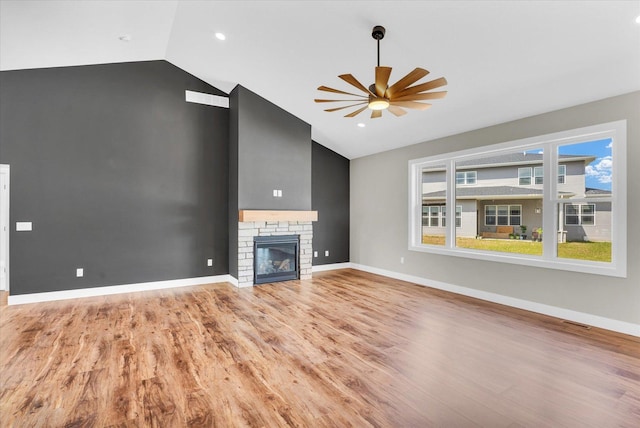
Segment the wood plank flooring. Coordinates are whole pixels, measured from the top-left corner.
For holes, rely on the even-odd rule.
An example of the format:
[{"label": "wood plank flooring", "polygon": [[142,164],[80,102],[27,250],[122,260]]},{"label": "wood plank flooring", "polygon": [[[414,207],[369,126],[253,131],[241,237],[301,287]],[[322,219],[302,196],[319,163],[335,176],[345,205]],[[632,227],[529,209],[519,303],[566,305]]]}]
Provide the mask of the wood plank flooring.
[{"label": "wood plank flooring", "polygon": [[592,328],[588,330],[559,320],[353,270],[316,273],[312,280],[284,282],[237,290],[228,283],[0,308],[0,427],[368,427],[637,427],[640,420],[640,339]]}]

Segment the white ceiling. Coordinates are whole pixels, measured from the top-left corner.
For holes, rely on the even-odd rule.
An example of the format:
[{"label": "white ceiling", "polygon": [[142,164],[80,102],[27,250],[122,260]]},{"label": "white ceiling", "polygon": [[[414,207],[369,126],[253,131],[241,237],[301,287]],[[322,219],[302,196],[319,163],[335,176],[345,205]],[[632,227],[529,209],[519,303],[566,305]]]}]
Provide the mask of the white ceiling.
[{"label": "white ceiling", "polygon": [[[313,139],[350,159],[640,89],[640,26],[634,22],[640,11],[640,1],[248,1],[4,1],[0,1],[0,70],[5,70],[164,59],[228,93],[238,83],[255,92],[312,125]],[[371,119],[366,111],[351,120],[339,112],[327,113],[312,99],[328,95],[315,90],[320,84],[349,91],[353,89],[336,76],[349,72],[366,85],[372,83],[376,58],[376,43],[370,35],[373,25],[385,25],[387,32],[381,43],[381,65],[393,66],[391,84],[418,66],[432,71],[428,79],[446,76],[448,95],[425,111],[412,110],[400,119],[386,112],[381,119]],[[225,32],[227,40],[222,42],[213,37],[215,32]],[[118,40],[124,34],[132,36],[128,43]],[[359,121],[366,124],[365,129],[355,126]]]}]

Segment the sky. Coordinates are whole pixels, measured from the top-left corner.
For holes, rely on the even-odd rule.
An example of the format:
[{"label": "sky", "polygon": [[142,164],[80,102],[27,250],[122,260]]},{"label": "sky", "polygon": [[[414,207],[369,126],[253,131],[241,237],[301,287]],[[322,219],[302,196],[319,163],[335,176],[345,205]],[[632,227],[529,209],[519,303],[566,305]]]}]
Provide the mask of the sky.
[{"label": "sky", "polygon": [[591,155],[596,156],[595,160],[585,167],[586,180],[586,187],[607,190],[611,190],[612,164],[612,140],[609,138],[600,140],[561,146],[559,148],[559,154],[570,154]]}]

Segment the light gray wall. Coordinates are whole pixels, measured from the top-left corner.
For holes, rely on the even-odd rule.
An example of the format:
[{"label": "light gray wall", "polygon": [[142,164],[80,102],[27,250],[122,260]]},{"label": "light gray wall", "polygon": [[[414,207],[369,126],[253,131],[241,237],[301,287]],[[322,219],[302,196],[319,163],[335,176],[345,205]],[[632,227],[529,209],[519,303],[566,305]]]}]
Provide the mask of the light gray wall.
[{"label": "light gray wall", "polygon": [[[635,213],[640,212],[640,197],[638,187],[640,180],[640,169],[632,167],[640,163],[640,91],[623,95],[411,146],[391,151],[351,160],[351,262],[356,263],[558,307],[640,325],[640,258],[640,223],[635,221]],[[627,119],[628,219],[628,278],[618,278],[478,260],[408,251],[408,160],[593,125],[623,119]],[[404,257],[405,263],[400,264],[400,257]]]}]

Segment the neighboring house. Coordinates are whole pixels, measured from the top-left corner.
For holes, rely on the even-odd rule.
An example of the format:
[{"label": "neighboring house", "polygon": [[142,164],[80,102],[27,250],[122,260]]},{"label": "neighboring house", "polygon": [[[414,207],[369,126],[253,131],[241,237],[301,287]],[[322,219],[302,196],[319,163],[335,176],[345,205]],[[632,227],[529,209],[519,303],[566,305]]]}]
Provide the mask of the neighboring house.
[{"label": "neighboring house", "polygon": [[[456,163],[456,235],[463,237],[495,237],[497,232],[502,232],[501,237],[508,237],[508,231],[521,235],[520,225],[525,225],[527,238],[542,225],[542,193],[543,179],[542,154],[524,153],[514,153]],[[568,201],[558,207],[559,239],[570,241],[611,241],[611,202],[583,203],[572,203]],[[446,188],[444,167],[434,167],[423,170],[423,235],[444,235],[446,223],[445,194]],[[600,197],[612,194],[607,190],[587,188],[585,182],[585,167],[596,159],[593,155],[559,155],[558,179],[558,192],[561,199]]]}]

